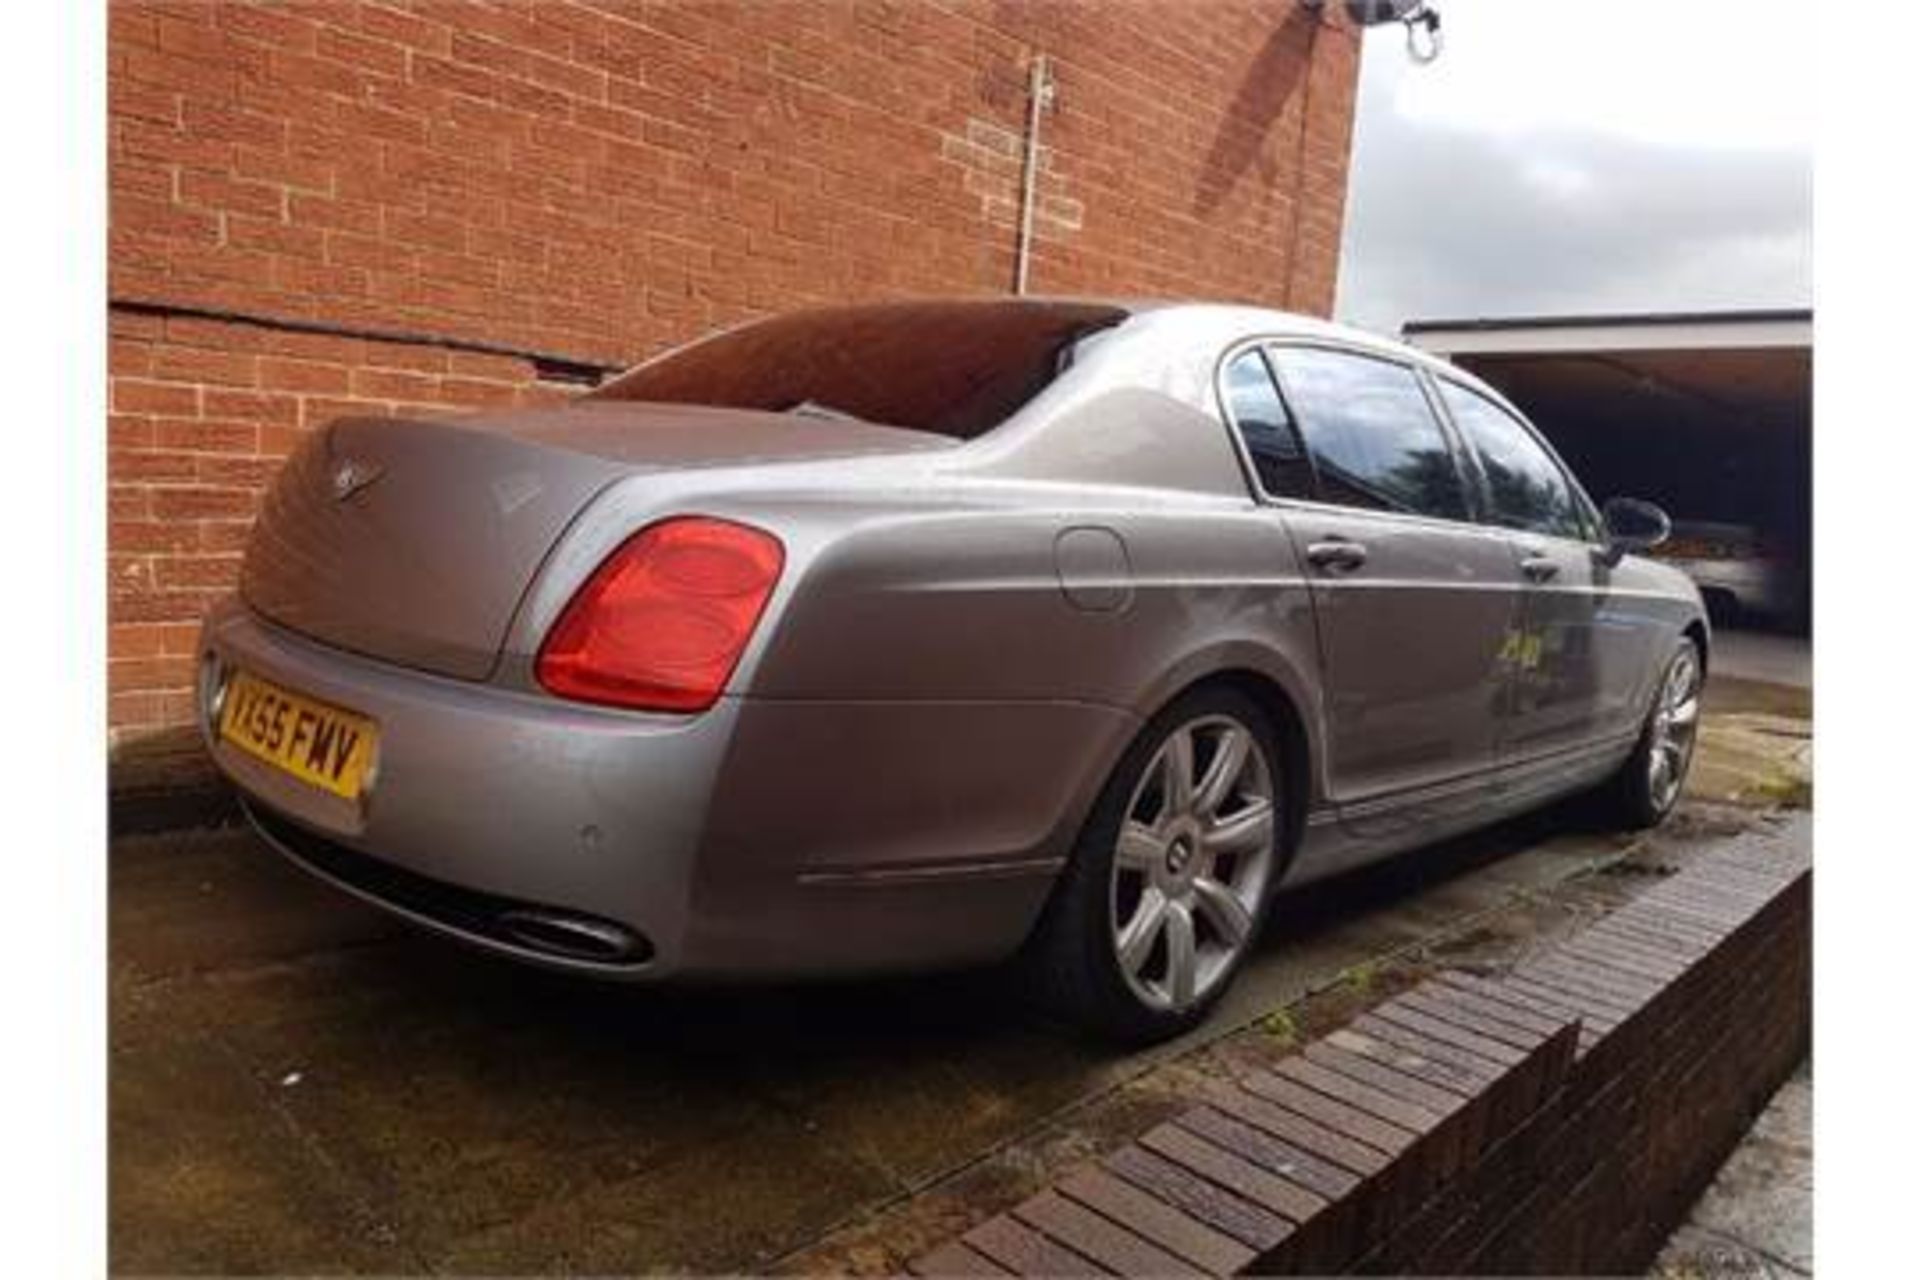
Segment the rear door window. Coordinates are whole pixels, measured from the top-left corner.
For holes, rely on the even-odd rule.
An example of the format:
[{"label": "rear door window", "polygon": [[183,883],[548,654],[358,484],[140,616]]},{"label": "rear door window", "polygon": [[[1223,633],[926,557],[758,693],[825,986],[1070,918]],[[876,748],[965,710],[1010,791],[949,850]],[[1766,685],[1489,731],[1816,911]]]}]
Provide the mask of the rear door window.
[{"label": "rear door window", "polygon": [[1317,472],[1320,500],[1340,505],[1457,520],[1469,519],[1466,491],[1454,452],[1413,370],[1397,362],[1342,351],[1305,347],[1278,347],[1271,354]]},{"label": "rear door window", "polygon": [[1444,377],[1437,379],[1442,397],[1462,437],[1474,454],[1486,479],[1490,519],[1505,527],[1577,540],[1586,538],[1588,531],[1575,490],[1557,463],[1523,423],[1493,401]]},{"label": "rear door window", "polygon": [[1307,498],[1314,493],[1312,473],[1292,420],[1278,392],[1265,359],[1258,349],[1246,350],[1228,364],[1225,376],[1225,397],[1233,423],[1245,445],[1262,493],[1272,498]]}]

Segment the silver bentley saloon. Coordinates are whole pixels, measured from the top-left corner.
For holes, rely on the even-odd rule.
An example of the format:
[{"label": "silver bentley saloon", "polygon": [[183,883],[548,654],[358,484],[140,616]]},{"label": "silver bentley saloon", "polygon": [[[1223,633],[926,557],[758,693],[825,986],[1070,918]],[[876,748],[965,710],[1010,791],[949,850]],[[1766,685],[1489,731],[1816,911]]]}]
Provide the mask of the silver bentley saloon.
[{"label": "silver bentley saloon", "polygon": [[590,976],[643,981],[875,973],[1018,959],[1052,1008],[1100,1033],[1137,1041],[1174,1034],[1202,1019],[1247,956],[1276,893],[1582,791],[1625,825],[1656,824],[1675,806],[1692,754],[1710,637],[1699,594],[1683,573],[1636,555],[1666,536],[1666,517],[1628,498],[1598,508],[1522,414],[1482,382],[1422,352],[1309,318],[1243,306],[976,298],[833,307],[766,318],[671,351],[558,408],[341,419],[312,435],[286,464],[261,509],[237,593],[204,624],[199,691],[206,744],[264,838],[309,871],[422,925],[498,953]]}]

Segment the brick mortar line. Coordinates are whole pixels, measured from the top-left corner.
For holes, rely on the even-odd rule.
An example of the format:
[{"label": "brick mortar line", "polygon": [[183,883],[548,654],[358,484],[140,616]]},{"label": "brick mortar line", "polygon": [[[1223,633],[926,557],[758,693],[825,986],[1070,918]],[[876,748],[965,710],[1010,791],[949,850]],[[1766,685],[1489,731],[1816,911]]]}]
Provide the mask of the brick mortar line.
[{"label": "brick mortar line", "polygon": [[[596,386],[606,375],[622,371],[626,366],[575,356],[535,351],[495,342],[420,331],[374,329],[326,321],[274,316],[244,311],[135,298],[110,297],[108,311],[149,317],[195,319],[280,331],[517,358],[533,364],[536,380],[575,382],[592,375]],[[543,368],[556,377],[543,376]]]}]

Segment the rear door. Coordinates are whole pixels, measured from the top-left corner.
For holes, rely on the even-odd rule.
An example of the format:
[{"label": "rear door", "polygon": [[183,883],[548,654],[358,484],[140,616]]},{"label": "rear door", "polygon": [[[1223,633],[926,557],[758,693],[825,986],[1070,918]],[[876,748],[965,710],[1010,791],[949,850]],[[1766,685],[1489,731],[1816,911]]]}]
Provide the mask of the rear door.
[{"label": "rear door", "polygon": [[1503,658],[1519,609],[1513,549],[1505,537],[1476,523],[1467,474],[1417,372],[1400,361],[1338,347],[1284,343],[1266,349],[1304,448],[1314,487],[1310,499],[1289,498],[1276,504],[1309,571],[1323,665],[1326,788],[1347,824],[1372,835],[1480,800],[1479,786],[1496,761],[1497,727],[1506,674]]},{"label": "rear door", "polygon": [[1506,531],[1519,567],[1524,599],[1519,642],[1514,649],[1514,681],[1501,754],[1518,764],[1547,759],[1635,732],[1638,725],[1638,698],[1657,625],[1640,600],[1615,588],[1594,512],[1562,465],[1524,419],[1497,401],[1448,376],[1434,376],[1439,396],[1480,479],[1488,523]]}]

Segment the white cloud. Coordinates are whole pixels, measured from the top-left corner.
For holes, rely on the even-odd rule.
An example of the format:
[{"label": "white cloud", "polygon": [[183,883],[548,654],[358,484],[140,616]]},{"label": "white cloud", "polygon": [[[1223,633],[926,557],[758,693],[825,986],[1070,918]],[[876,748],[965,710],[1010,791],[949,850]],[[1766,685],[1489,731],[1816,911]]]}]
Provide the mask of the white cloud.
[{"label": "white cloud", "polygon": [[1446,53],[1430,66],[1415,66],[1390,46],[1400,41],[1397,30],[1377,31],[1368,37],[1370,87],[1386,89],[1394,111],[1409,120],[1498,132],[1575,128],[1671,146],[1742,147],[1809,146],[1812,126],[1808,41],[1813,22],[1841,18],[1810,3],[1726,2],[1699,0],[1435,0],[1445,19]]},{"label": "white cloud", "polygon": [[1814,118],[1809,27],[1839,14],[1806,4],[1696,0],[1435,0],[1445,19],[1446,48],[1436,64],[1416,66],[1405,55],[1397,28],[1369,33],[1363,67],[1339,306],[1342,318],[1390,331],[1414,316],[1805,305],[1810,297],[1810,172]]}]

